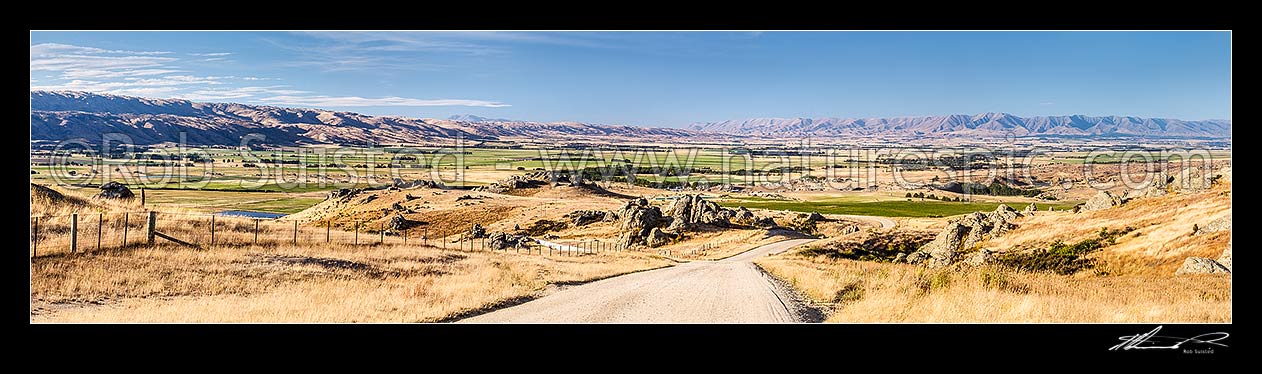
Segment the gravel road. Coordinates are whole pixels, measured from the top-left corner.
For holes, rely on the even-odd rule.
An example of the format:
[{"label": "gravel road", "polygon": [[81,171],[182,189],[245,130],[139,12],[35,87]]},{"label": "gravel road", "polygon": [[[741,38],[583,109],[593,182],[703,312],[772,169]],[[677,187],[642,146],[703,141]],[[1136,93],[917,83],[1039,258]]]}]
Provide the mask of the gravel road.
[{"label": "gravel road", "polygon": [[802,322],[809,319],[810,311],[795,299],[792,292],[772,280],[753,264],[752,260],[768,254],[778,253],[814,240],[810,239],[794,239],[766,245],[720,261],[695,261],[668,268],[625,275],[569,288],[530,302],[462,320],[459,323],[779,323]]}]

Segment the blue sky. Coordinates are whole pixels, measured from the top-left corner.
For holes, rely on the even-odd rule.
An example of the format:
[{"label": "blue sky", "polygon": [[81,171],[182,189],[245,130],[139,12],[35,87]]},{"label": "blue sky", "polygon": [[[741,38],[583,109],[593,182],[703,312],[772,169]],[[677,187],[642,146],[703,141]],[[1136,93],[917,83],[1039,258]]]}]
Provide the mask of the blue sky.
[{"label": "blue sky", "polygon": [[1231,119],[1231,35],[1227,32],[31,32],[31,90],[79,90],[137,96],[311,107],[384,115],[442,118],[459,113],[496,118],[680,127],[693,122],[760,117],[862,117],[1006,112],[1018,115],[1126,115],[1188,119]]}]

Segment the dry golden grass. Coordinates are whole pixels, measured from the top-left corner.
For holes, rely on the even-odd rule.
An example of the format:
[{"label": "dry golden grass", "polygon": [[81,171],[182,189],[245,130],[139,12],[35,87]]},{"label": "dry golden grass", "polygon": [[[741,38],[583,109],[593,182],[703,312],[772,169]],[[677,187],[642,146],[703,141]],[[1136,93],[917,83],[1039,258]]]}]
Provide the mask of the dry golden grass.
[{"label": "dry golden grass", "polygon": [[1168,275],[1174,273],[1187,257],[1193,256],[1217,258],[1229,244],[1230,230],[1204,235],[1191,236],[1193,225],[1204,225],[1215,219],[1231,215],[1230,184],[1217,186],[1206,192],[1136,199],[1118,207],[1074,214],[1069,212],[1040,212],[1029,218],[1018,221],[1018,228],[988,242],[985,246],[995,250],[1005,250],[1022,247],[1042,247],[1055,240],[1070,243],[1096,236],[1100,228],[1119,229],[1132,226],[1136,231],[1117,239],[1115,244],[1094,255],[1102,264],[1101,269],[1115,275],[1132,274]]},{"label": "dry golden grass", "polygon": [[815,301],[833,305],[835,310],[826,322],[1058,323],[1095,323],[1166,322],[1170,323],[1231,322],[1231,277],[1222,275],[1172,276],[1133,275],[1129,276],[1066,276],[1017,272],[1001,268],[987,267],[962,270],[930,270],[912,265],[839,260],[811,259],[788,255],[755,261],[773,275],[788,282]]},{"label": "dry golden grass", "polygon": [[32,261],[32,322],[413,322],[436,321],[503,301],[538,294],[552,284],[585,281],[633,271],[666,266],[669,261],[642,253],[630,252],[564,257],[501,253],[445,251],[427,247],[329,245],[320,247],[220,247],[207,250],[193,250],[175,247],[112,250],[83,255],[37,258]]}]

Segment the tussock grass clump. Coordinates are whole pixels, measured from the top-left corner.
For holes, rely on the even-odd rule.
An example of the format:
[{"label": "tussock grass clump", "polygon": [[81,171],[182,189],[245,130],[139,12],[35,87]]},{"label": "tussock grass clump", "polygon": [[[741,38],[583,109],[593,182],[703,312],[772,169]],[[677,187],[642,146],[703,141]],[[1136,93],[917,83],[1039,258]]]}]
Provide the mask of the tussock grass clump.
[{"label": "tussock grass clump", "polygon": [[1030,251],[1009,253],[998,256],[996,260],[1001,265],[1024,271],[1045,272],[1050,272],[1062,275],[1067,275],[1094,268],[1097,260],[1086,256],[1114,244],[1117,238],[1133,231],[1133,227],[1126,227],[1120,230],[1111,230],[1107,228],[1101,228],[1096,237],[1087,239],[1071,244],[1067,244],[1059,240],[1054,242],[1046,248]]}]

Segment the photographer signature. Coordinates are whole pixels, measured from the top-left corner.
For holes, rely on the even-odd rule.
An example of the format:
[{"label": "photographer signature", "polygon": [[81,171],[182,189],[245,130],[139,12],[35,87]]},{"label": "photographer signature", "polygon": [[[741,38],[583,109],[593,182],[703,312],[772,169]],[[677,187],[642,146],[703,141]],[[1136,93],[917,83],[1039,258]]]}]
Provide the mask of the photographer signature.
[{"label": "photographer signature", "polygon": [[1179,349],[1184,343],[1193,343],[1206,344],[1227,347],[1226,345],[1218,342],[1230,336],[1224,332],[1216,332],[1203,334],[1188,338],[1184,338],[1169,336],[1156,335],[1163,327],[1159,326],[1153,330],[1144,334],[1122,336],[1117,339],[1123,341],[1108,350],[1155,349]]}]

